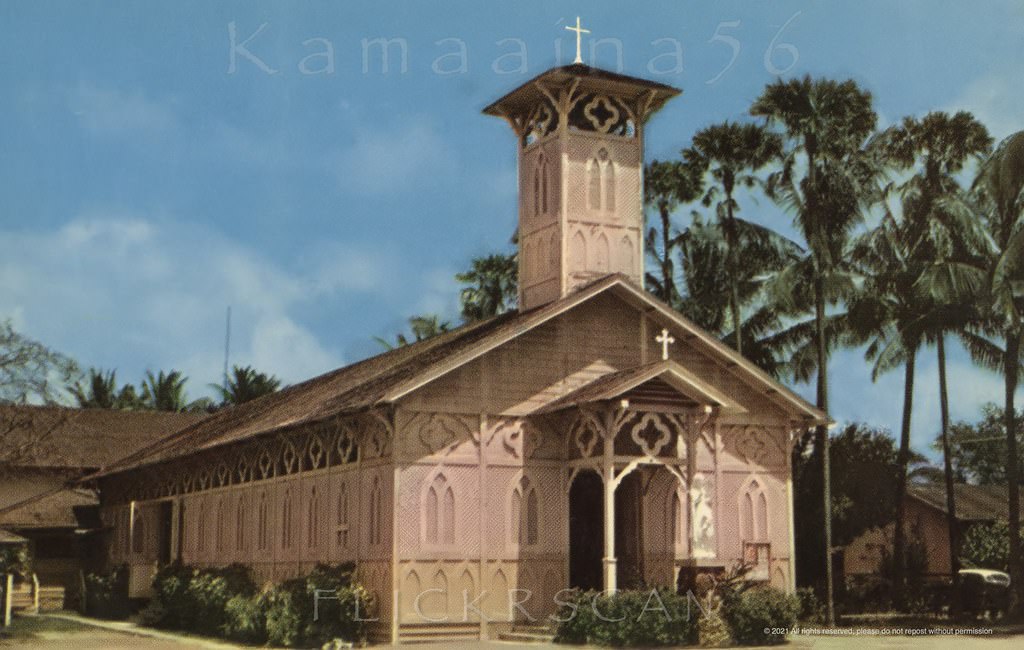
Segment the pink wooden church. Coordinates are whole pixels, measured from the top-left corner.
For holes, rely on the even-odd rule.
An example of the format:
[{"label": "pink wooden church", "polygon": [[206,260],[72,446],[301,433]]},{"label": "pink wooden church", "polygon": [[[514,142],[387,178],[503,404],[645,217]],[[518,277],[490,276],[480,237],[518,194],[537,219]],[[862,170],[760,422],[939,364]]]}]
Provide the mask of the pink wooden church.
[{"label": "pink wooden church", "polygon": [[133,592],[144,595],[156,564],[177,559],[202,566],[246,562],[264,579],[281,579],[307,571],[317,562],[355,561],[359,579],[375,595],[376,636],[397,641],[437,637],[485,638],[529,617],[542,618],[556,609],[557,593],[569,587],[600,589],[675,585],[681,574],[722,569],[743,560],[755,565],[749,577],[792,591],[794,587],[790,446],[796,432],[828,421],[827,416],[644,290],[642,184],[644,123],[679,90],[660,84],[575,64],[549,70],[493,103],[483,112],[506,119],[515,133],[519,156],[519,309],[319,376],[269,396],[217,414],[109,467],[101,476],[102,516],[110,529],[109,560],[130,565]]}]

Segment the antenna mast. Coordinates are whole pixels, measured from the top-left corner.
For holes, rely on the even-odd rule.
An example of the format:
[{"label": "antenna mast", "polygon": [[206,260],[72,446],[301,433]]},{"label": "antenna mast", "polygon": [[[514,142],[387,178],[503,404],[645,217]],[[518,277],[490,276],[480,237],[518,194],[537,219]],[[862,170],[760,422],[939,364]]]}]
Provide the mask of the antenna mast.
[{"label": "antenna mast", "polygon": [[223,381],[223,389],[226,394],[228,387],[229,353],[230,347],[231,319],[231,307],[228,305],[226,312],[226,326],[224,352]]}]

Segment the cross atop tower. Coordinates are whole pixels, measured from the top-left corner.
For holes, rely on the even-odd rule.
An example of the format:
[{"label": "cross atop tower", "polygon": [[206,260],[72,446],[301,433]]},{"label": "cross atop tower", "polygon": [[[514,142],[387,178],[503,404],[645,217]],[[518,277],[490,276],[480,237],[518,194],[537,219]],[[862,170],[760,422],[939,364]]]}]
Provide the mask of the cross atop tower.
[{"label": "cross atop tower", "polygon": [[567,30],[576,32],[576,54],[573,63],[578,64],[583,63],[581,52],[581,38],[583,33],[590,33],[590,30],[581,28],[580,17],[577,15],[575,27],[567,26],[564,28]]}]

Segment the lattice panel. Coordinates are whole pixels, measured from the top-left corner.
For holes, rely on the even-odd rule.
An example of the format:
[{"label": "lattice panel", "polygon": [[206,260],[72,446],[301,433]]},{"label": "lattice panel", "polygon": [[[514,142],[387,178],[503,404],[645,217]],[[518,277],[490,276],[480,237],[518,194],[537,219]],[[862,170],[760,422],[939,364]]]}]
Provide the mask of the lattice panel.
[{"label": "lattice panel", "polygon": [[[476,465],[424,465],[416,464],[403,469],[401,473],[398,526],[400,557],[440,556],[471,557],[478,556],[479,524],[480,511],[479,502],[479,473]],[[452,490],[454,498],[454,524],[456,533],[453,542],[448,543],[444,534],[437,534],[435,543],[427,539],[429,527],[427,519],[430,510],[428,502],[430,490],[438,478],[443,479],[444,490],[438,496],[439,500],[436,512],[440,515],[443,510],[444,491],[448,488]],[[434,525],[444,528],[445,522],[440,518]]]}]

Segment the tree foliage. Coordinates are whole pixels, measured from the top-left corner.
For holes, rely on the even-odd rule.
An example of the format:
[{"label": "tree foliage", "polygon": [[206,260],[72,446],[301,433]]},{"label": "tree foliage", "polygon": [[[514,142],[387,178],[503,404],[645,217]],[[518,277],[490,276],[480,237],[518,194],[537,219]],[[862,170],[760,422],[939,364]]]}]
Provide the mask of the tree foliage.
[{"label": "tree foliage", "polygon": [[80,370],[74,360],[15,330],[10,321],[0,321],[0,402],[19,403],[54,403],[62,401],[62,388],[77,379]]},{"label": "tree foliage", "polygon": [[498,253],[472,259],[470,270],[456,274],[456,280],[466,286],[461,289],[460,296],[462,315],[465,322],[472,322],[486,319],[514,309],[517,303],[518,285],[518,255]]},{"label": "tree foliage", "polygon": [[260,372],[251,366],[242,367],[234,365],[230,376],[226,378],[226,385],[211,384],[211,388],[216,391],[223,405],[238,405],[275,392],[281,387],[281,380],[275,376]]},{"label": "tree foliage", "polygon": [[[952,424],[950,439],[953,469],[957,481],[981,485],[992,484],[1007,484],[1006,461],[1007,451],[1006,440],[1005,411],[991,402],[983,406],[981,419],[973,423],[962,421]],[[1015,418],[1019,440],[1024,429],[1024,411],[1018,410]],[[1018,462],[1024,466],[1024,445],[1018,445]],[[941,440],[936,440],[934,448],[941,449]]]}]

